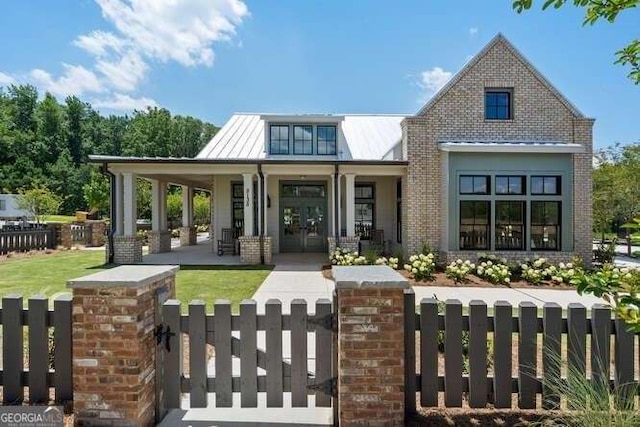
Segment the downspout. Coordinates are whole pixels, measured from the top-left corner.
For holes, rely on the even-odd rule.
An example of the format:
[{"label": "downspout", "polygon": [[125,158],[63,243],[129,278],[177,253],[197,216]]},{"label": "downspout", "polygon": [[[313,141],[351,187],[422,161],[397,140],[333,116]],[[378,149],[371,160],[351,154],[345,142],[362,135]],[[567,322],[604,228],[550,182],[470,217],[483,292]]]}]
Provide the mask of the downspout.
[{"label": "downspout", "polygon": [[259,184],[261,189],[260,196],[262,199],[259,204],[260,206],[259,218],[260,224],[260,261],[261,265],[265,265],[264,248],[264,226],[265,224],[264,215],[266,207],[264,202],[265,198],[266,190],[264,183],[264,175],[262,171],[262,162],[257,162],[258,173],[259,179]]},{"label": "downspout", "polygon": [[340,184],[339,181],[339,165],[337,161],[334,165],[334,187],[333,191],[334,197],[334,222],[335,238],[336,246],[340,245],[339,244],[339,240],[340,234],[338,216],[340,215],[340,211],[338,189]]},{"label": "downspout", "polygon": [[109,245],[108,262],[110,264],[112,264],[114,259],[114,251],[113,236],[115,232],[116,222],[116,203],[115,180],[116,178],[114,174],[108,170],[107,163],[104,163],[101,167],[101,172],[109,178],[110,182],[110,227],[109,231],[107,235]]}]

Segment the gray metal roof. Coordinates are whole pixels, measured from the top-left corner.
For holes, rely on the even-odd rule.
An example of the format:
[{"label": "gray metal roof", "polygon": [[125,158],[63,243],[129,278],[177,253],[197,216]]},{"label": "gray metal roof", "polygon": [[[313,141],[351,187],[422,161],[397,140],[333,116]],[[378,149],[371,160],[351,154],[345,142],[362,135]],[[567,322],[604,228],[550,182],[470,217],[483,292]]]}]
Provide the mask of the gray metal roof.
[{"label": "gray metal roof", "polygon": [[[286,160],[310,160],[316,158],[342,160],[381,160],[401,140],[402,134],[400,123],[407,116],[399,115],[282,115],[246,113],[239,113],[233,115],[196,157],[198,159],[261,159],[270,158]],[[306,124],[325,123],[335,123],[338,127],[338,154],[334,156],[305,156],[301,155],[269,156],[265,151],[267,122],[278,123],[302,123]]]}]

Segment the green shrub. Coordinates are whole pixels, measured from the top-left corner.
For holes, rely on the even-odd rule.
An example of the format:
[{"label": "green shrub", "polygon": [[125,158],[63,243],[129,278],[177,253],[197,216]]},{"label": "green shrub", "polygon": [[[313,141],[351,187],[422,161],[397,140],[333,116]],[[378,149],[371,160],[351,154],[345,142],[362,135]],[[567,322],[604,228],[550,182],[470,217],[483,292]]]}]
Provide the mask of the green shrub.
[{"label": "green shrub", "polygon": [[412,274],[415,280],[421,281],[431,279],[436,266],[435,261],[436,259],[434,253],[422,254],[412,255],[409,259],[409,263],[404,265],[404,269]]}]

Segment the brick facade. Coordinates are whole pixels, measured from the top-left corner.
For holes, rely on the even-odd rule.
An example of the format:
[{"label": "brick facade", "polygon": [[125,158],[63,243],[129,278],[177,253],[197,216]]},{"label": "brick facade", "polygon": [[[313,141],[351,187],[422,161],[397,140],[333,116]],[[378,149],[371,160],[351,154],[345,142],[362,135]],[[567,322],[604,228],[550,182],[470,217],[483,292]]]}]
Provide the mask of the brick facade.
[{"label": "brick facade", "polygon": [[193,226],[189,227],[179,227],[180,242],[180,246],[191,246],[197,244],[197,234],[196,227]]},{"label": "brick facade", "polygon": [[149,253],[151,254],[167,252],[171,251],[171,231],[149,231],[147,235],[149,244]]},{"label": "brick facade", "polygon": [[344,237],[344,236],[339,238],[339,242],[337,246],[335,237],[327,237],[328,243],[328,250],[330,254],[332,252],[338,247],[342,249],[346,249],[352,252],[359,252],[359,248],[360,236],[350,236]]},{"label": "brick facade", "polygon": [[142,261],[142,253],[143,239],[137,236],[113,236],[114,252],[114,258],[113,262],[116,264],[134,264]]},{"label": "brick facade", "polygon": [[75,422],[79,425],[120,425],[142,426],[153,425],[155,420],[155,358],[157,346],[155,336],[156,290],[161,289],[164,298],[173,298],[175,294],[175,278],[176,266],[124,266],[68,282],[73,289],[73,369]]},{"label": "brick facade", "polygon": [[[241,236],[238,238],[240,245],[240,255],[241,263],[244,264],[254,265],[261,264],[261,258],[260,253],[261,243],[260,245],[261,237],[259,236]],[[272,236],[263,236],[264,263],[268,265],[272,263]]]},{"label": "brick facade", "polygon": [[405,413],[404,406],[404,288],[408,287],[406,280],[396,272],[385,266],[365,267],[334,267],[338,305],[338,361],[339,425],[344,426],[366,425],[403,426]]},{"label": "brick facade", "polygon": [[[442,193],[452,183],[446,183],[443,174],[444,153],[438,149],[439,141],[551,141],[584,145],[585,154],[573,154],[573,172],[574,218],[563,227],[573,227],[573,251],[565,253],[544,253],[546,257],[570,258],[574,251],[590,264],[592,238],[591,217],[592,119],[585,118],[526,61],[505,38],[498,36],[454,78],[447,88],[435,96],[418,115],[403,120],[403,155],[409,162],[406,179],[403,179],[403,248],[406,253],[416,253],[424,243],[440,250],[448,259],[455,258],[458,254],[447,255],[448,248],[442,238],[443,231],[447,228],[446,194]],[[512,90],[513,115],[510,120],[485,120],[484,103],[485,88]],[[470,257],[466,251],[464,257]]]}]

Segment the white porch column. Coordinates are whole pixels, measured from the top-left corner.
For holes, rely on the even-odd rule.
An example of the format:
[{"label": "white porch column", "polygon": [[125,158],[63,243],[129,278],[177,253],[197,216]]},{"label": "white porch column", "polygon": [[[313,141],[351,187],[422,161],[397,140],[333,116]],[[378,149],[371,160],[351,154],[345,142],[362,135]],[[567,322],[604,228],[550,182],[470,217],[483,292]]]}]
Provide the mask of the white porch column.
[{"label": "white porch column", "polygon": [[150,180],[152,188],[151,189],[151,206],[152,228],[153,231],[162,231],[161,217],[162,219],[162,196],[161,198],[162,189],[161,182],[157,180]]},{"label": "white porch column", "polygon": [[264,222],[263,227],[265,237],[267,235],[268,213],[268,174],[263,174],[264,180],[264,192],[263,196],[264,216]]},{"label": "white porch column", "polygon": [[191,187],[187,186],[182,186],[182,227],[191,227],[193,223],[193,195]]},{"label": "white porch column", "polygon": [[341,237],[342,223],[342,196],[341,192],[342,192],[341,186],[342,178],[343,174],[339,174],[338,176],[337,193],[338,206],[337,219],[338,236]]},{"label": "white porch column", "polygon": [[258,236],[262,235],[262,229],[263,225],[262,223],[261,212],[262,206],[266,206],[266,204],[263,205],[263,200],[262,193],[263,195],[262,183],[259,175],[258,174],[257,191],[257,213],[258,217],[257,226],[257,232]]},{"label": "white porch column", "polygon": [[167,222],[167,183],[164,181],[158,181],[159,191],[159,230],[163,231],[167,231],[168,227]]},{"label": "white porch column", "polygon": [[123,235],[124,230],[123,227],[123,217],[124,213],[123,198],[124,193],[123,182],[123,177],[121,173],[114,173],[115,177],[115,218],[111,218],[114,222],[115,226],[115,235]]},{"label": "white porch column", "polygon": [[132,236],[136,235],[137,206],[136,199],[136,174],[129,172],[122,173],[123,183],[123,234],[126,236]]},{"label": "white porch column", "polygon": [[346,182],[345,196],[346,212],[346,233],[348,237],[355,236],[355,174],[345,174]]},{"label": "white porch column", "polygon": [[254,213],[253,204],[253,173],[243,173],[244,191],[244,236],[253,236],[253,228],[254,221],[253,217]]},{"label": "white porch column", "polygon": [[330,175],[331,180],[330,189],[331,190],[326,193],[331,196],[329,196],[329,211],[333,220],[331,222],[331,231],[329,235],[331,237],[335,236],[336,219],[335,217],[336,213],[335,206],[335,200],[336,196],[335,191],[335,174]]}]

